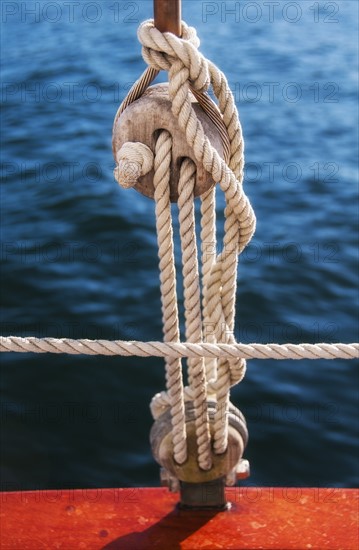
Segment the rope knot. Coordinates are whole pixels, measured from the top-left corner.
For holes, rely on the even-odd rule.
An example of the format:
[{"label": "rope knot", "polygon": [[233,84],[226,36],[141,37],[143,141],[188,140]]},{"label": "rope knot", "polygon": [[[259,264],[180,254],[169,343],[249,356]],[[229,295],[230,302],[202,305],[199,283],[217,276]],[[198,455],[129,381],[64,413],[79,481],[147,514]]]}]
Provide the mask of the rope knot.
[{"label": "rope knot", "polygon": [[146,175],[153,167],[154,158],[151,149],[147,146],[139,142],[125,142],[117,154],[117,165],[114,171],[114,176],[116,180],[123,188],[127,189],[133,187],[138,181],[139,177]]},{"label": "rope knot", "polygon": [[180,38],[169,32],[161,33],[154,25],[154,20],[147,20],[142,23],[138,30],[138,38],[143,47],[142,52],[143,57],[147,64],[157,70],[164,70],[169,71],[176,62],[180,61],[182,66],[188,71],[188,77],[194,89],[203,92],[209,88],[210,80],[208,62],[198,50],[200,42],[194,28],[189,26],[182,20],[182,36]]},{"label": "rope knot", "polygon": [[[203,356],[198,346],[202,345],[203,329],[211,324],[215,333],[209,336],[210,345],[216,345],[218,341],[235,347],[234,329],[237,270],[237,258],[253,235],[255,227],[255,216],[248,199],[243,190],[244,143],[234,99],[224,75],[211,61],[205,59],[198,51],[199,41],[195,31],[183,22],[181,39],[170,32],[160,33],[151,19],[141,24],[138,30],[138,38],[142,45],[142,54],[149,67],[135,84],[120,107],[120,113],[133,101],[140,97],[143,84],[148,85],[160,70],[168,71],[169,80],[168,95],[171,102],[171,110],[197,162],[203,165],[224,192],[226,201],[223,251],[211,258],[202,247],[202,296],[198,269],[194,207],[195,171],[184,161],[181,166],[178,185],[179,222],[182,254],[183,292],[186,338],[196,350],[196,355],[188,360],[188,389],[183,386],[181,362],[166,356],[166,392],[156,395],[150,408],[155,417],[169,407],[171,411],[173,434],[173,454],[179,465],[187,458],[187,437],[185,407],[189,392],[196,411],[195,430],[199,465],[202,470],[210,470],[212,462],[212,441],[207,404],[208,398],[216,400],[217,407],[214,413],[213,436],[213,448],[216,455],[221,455],[227,451],[229,430],[228,420],[230,387],[242,379],[246,368],[245,355],[235,354],[225,357]],[[179,343],[179,327],[169,182],[171,159],[171,145],[167,146],[164,130],[157,141],[153,160],[157,235],[159,245],[161,290],[164,336],[166,342]],[[210,142],[192,104],[190,93],[190,87],[196,96],[204,96],[210,85],[218,102],[218,109],[227,132],[230,144],[228,158],[224,160]],[[216,243],[215,191],[211,191],[201,196],[201,244]],[[123,147],[136,146],[135,151],[120,150],[118,157],[117,179],[123,179],[121,162],[138,162],[135,167],[131,166],[130,178],[135,184],[144,167],[144,160],[133,156],[139,144],[127,144]]]}]

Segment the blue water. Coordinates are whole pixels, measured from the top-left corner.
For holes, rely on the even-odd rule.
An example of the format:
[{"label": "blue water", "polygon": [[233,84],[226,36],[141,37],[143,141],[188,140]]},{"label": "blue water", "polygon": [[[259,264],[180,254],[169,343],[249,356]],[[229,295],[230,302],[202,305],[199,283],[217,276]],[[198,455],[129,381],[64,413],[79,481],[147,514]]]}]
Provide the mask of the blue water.
[{"label": "blue water", "polygon": [[[111,130],[116,109],[132,83],[145,67],[135,33],[139,22],[152,16],[152,2],[34,2],[2,2],[2,39],[2,300],[1,333],[45,337],[152,339],[162,338],[153,203],[135,192],[121,190],[112,177]],[[355,1],[274,3],[271,9],[258,2],[184,2],[183,18],[198,29],[202,52],[223,69],[234,92],[246,139],[246,190],[256,211],[258,225],[255,237],[239,263],[236,338],[243,342],[350,342],[358,340],[357,241],[357,55],[358,5]],[[2,354],[2,488],[9,489],[158,485],[158,468],[151,456],[148,437],[152,421],[148,407],[153,394],[164,388],[163,360],[41,355]],[[250,440],[246,454],[253,470],[248,485],[329,486],[355,486],[358,482],[358,365],[353,361],[251,361],[244,381],[232,391],[232,401],[243,411],[249,424]],[[218,200],[219,229],[223,220],[223,199]]]}]

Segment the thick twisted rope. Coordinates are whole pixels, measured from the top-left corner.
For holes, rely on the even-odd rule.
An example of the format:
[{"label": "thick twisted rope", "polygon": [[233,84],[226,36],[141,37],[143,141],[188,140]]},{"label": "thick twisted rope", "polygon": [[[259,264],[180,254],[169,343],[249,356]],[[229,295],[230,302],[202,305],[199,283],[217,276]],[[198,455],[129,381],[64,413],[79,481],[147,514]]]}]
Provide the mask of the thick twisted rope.
[{"label": "thick twisted rope", "polygon": [[0,352],[37,353],[46,353],[78,355],[134,356],[143,357],[192,357],[197,358],[202,357],[215,358],[222,357],[235,358],[242,357],[248,359],[300,360],[307,359],[314,360],[355,359],[359,358],[359,343],[337,343],[333,344],[325,343],[307,344],[278,344],[274,343],[262,344],[253,343],[249,344],[194,343],[158,342],[125,341],[119,340],[112,341],[104,340],[40,338],[32,337],[25,338],[13,336],[6,337],[0,336]]},{"label": "thick twisted rope", "polygon": [[[173,247],[172,224],[170,201],[170,174],[172,139],[168,131],[162,130],[157,138],[154,157],[148,146],[137,143],[124,143],[117,155],[118,165],[113,173],[122,187],[127,188],[136,184],[137,178],[150,170],[154,160],[154,181],[156,208],[156,226],[159,251],[163,330],[165,341],[179,341],[179,330],[176,289],[176,280]],[[194,211],[194,188],[196,180],[196,165],[189,159],[184,159],[181,166],[178,187],[179,197],[178,201],[183,270],[186,341],[202,341],[201,307]],[[184,404],[184,393],[181,362],[178,358],[165,358],[167,391],[155,395],[151,403],[151,410],[155,420],[168,406],[171,410],[172,426],[172,436],[175,460],[180,464],[186,460],[187,456]],[[199,464],[202,469],[209,470],[212,464],[211,455],[211,444],[207,406],[207,388],[204,358],[189,358],[188,363],[188,371],[189,387],[185,388],[187,397],[193,401],[195,413],[195,422]]]},{"label": "thick twisted rope", "polygon": [[[146,76],[164,69],[169,72],[169,95],[172,102],[172,109],[184,134],[196,157],[220,184],[226,198],[224,248],[217,257],[208,258],[204,251],[209,239],[216,246],[214,226],[214,192],[209,192],[202,200],[202,236],[203,328],[213,327],[213,331],[208,339],[214,344],[218,341],[236,346],[234,335],[234,319],[237,269],[237,257],[249,241],[255,229],[255,218],[249,202],[242,189],[244,159],[242,134],[233,98],[224,75],[197,51],[199,43],[194,30],[183,24],[183,35],[180,39],[169,33],[161,34],[154,26],[152,21],[147,21],[139,27],[139,38],[143,46],[143,57],[149,65]],[[223,411],[228,412],[230,386],[241,381],[245,372],[245,361],[243,356],[206,358],[204,370],[201,365],[202,386],[207,375],[207,394],[214,394],[218,403],[214,429],[214,448],[217,453],[223,453],[227,447],[228,424],[223,422]],[[224,163],[207,138],[189,100],[189,90],[198,95],[205,94],[210,84],[218,100],[218,107],[227,130],[230,143],[230,154]],[[201,341],[201,334],[197,331],[200,314],[196,317],[196,325],[189,313],[190,301],[186,300],[186,320],[191,319],[197,342]],[[163,406],[172,400],[164,391],[161,397]],[[188,272],[189,255],[184,260],[184,272]],[[185,296],[193,281],[185,281]],[[191,371],[188,375],[193,396],[193,381]],[[199,284],[195,284],[197,296]]]},{"label": "thick twisted rope", "polygon": [[[186,338],[187,342],[202,342],[202,323],[198,260],[195,229],[194,204],[194,190],[196,179],[196,164],[191,160],[187,158],[182,161],[178,186],[179,197],[178,202],[182,257],[183,273],[185,318]],[[203,357],[199,358],[188,358],[188,378],[193,400],[198,451],[198,464],[204,470],[208,470],[212,467],[211,448],[211,440],[207,407],[207,388],[205,366]]]},{"label": "thick twisted rope", "polygon": [[[203,318],[203,333],[206,341],[213,343],[216,341],[212,328],[212,322],[210,318],[210,314],[207,306],[209,294],[209,281],[212,267],[215,261],[217,241],[216,238],[216,222],[215,199],[215,188],[212,188],[201,197],[201,252],[202,274],[202,296]],[[212,358],[205,358],[206,377],[208,382],[214,382],[217,375],[217,360]]]},{"label": "thick twisted rope", "polygon": [[122,187],[126,189],[133,187],[136,183],[140,176],[147,174],[153,168],[153,155],[151,149],[144,144],[137,142],[126,142],[117,154],[117,165],[114,171],[115,178]]},{"label": "thick twisted rope", "polygon": [[197,49],[199,42],[194,29],[182,22],[183,38],[179,38],[170,33],[162,33],[156,29],[152,20],[148,20],[141,24],[138,31],[138,37],[143,46],[142,54],[146,62],[153,68],[159,70],[163,69],[169,71],[169,95],[172,102],[172,110],[185,134],[187,142],[193,148],[196,159],[201,162],[212,175],[214,180],[220,182],[221,187],[225,193],[227,201],[232,209],[236,213],[241,225],[241,232],[239,240],[239,253],[251,239],[255,229],[255,216],[248,200],[241,188],[243,173],[243,160],[240,180],[236,180],[236,176],[212,146],[205,134],[203,128],[192,107],[189,97],[190,81],[192,87],[199,92],[206,91],[211,83],[219,104],[219,108],[225,123],[229,125],[228,131],[233,132],[231,121],[237,116],[232,94],[225,77],[221,71],[199,53]]},{"label": "thick twisted rope", "polygon": [[[169,33],[164,35],[157,30],[150,20],[140,26],[138,35],[143,47],[143,57],[151,67],[158,70],[165,69],[169,71],[169,95],[172,102],[172,110],[175,115],[188,143],[193,149],[196,159],[210,171],[215,181],[219,181],[227,200],[224,251],[212,265],[210,275],[206,270],[206,281],[208,290],[206,294],[206,316],[215,326],[217,340],[222,341],[234,342],[233,331],[236,287],[237,257],[249,241],[255,229],[255,218],[249,202],[242,189],[244,159],[242,134],[233,98],[224,75],[197,51],[198,43],[193,30],[187,29],[188,40],[180,39]],[[231,145],[229,166],[222,160],[205,135],[203,128],[192,107],[189,97],[190,83],[195,90],[202,93],[212,84],[228,133]],[[220,360],[217,366],[217,378],[214,385],[218,406],[215,418],[214,435],[214,450],[220,454],[226,450],[228,435],[228,422],[223,422],[223,413],[228,411],[230,385],[238,382],[244,377],[245,363],[242,358],[234,361]]]},{"label": "thick twisted rope", "polygon": [[[154,197],[156,204],[156,222],[159,259],[163,330],[165,342],[180,342],[180,337],[177,302],[176,283],[176,276],[174,256],[170,196],[170,172],[172,141],[169,131],[162,130],[159,135],[155,146],[154,167],[154,186],[155,192]],[[181,465],[187,458],[187,448],[185,420],[184,397],[181,358],[167,357],[165,359],[167,393],[171,411],[173,448],[175,461]],[[163,412],[163,407],[157,405],[159,400],[155,395],[150,407],[155,419]]]},{"label": "thick twisted rope", "polygon": [[[136,142],[128,142],[123,144],[117,155],[118,164],[114,171],[115,177],[120,185],[126,189],[135,185],[139,176],[148,173],[154,166],[154,197],[156,204],[156,224],[159,261],[163,332],[165,342],[180,342],[176,286],[176,275],[174,255],[170,194],[170,173],[172,142],[172,137],[168,131],[163,130],[159,133],[155,146],[155,155],[147,145]],[[155,420],[169,407],[171,411],[172,435],[174,458],[179,465],[187,460],[187,440],[185,424],[184,394],[181,359],[174,357],[165,357],[166,385],[167,391],[160,392],[153,397],[151,404],[151,411]]]}]

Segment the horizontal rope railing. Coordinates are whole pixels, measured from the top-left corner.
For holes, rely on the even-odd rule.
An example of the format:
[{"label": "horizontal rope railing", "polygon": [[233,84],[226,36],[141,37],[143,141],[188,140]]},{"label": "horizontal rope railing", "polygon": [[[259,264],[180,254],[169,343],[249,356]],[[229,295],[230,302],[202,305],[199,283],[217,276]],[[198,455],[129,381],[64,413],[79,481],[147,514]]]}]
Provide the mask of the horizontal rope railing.
[{"label": "horizontal rope railing", "polygon": [[9,336],[11,337],[0,337],[0,352],[41,353],[62,353],[80,355],[134,356],[145,357],[153,356],[158,357],[218,357],[268,359],[284,360],[289,359],[350,359],[359,358],[359,343],[344,344],[340,343],[331,344],[325,343],[309,344],[305,343],[301,344],[240,344],[180,343],[148,342],[115,340],[117,341],[78,339],[64,339]]}]

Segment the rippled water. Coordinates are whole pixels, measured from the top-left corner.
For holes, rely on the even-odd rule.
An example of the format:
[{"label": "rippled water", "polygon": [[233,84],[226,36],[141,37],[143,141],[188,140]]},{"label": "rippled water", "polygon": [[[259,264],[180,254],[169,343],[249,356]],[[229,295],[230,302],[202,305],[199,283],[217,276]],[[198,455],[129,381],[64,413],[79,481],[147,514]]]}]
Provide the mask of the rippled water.
[{"label": "rippled water", "polygon": [[[136,34],[138,23],[152,15],[152,2],[84,2],[80,7],[64,2],[2,2],[2,302],[1,333],[7,334],[65,337],[148,339],[162,338],[153,203],[133,191],[122,191],[112,178],[111,128],[118,105],[144,67]],[[183,18],[198,29],[202,51],[223,69],[235,94],[246,141],[246,189],[257,214],[258,226],[254,239],[242,257],[239,269],[236,338],[244,342],[350,342],[358,340],[357,245],[357,84],[357,2],[283,2],[266,7],[258,2],[184,2]],[[148,434],[152,422],[148,405],[153,394],[164,387],[162,360],[69,356],[2,354],[2,488],[91,487],[157,485],[159,471],[150,454]],[[246,453],[253,472],[248,485],[353,486],[358,483],[357,451],[358,373],[355,361],[250,361],[244,382],[232,391],[232,401],[246,414],[251,439]],[[218,198],[219,227],[223,219],[223,200]]]}]

